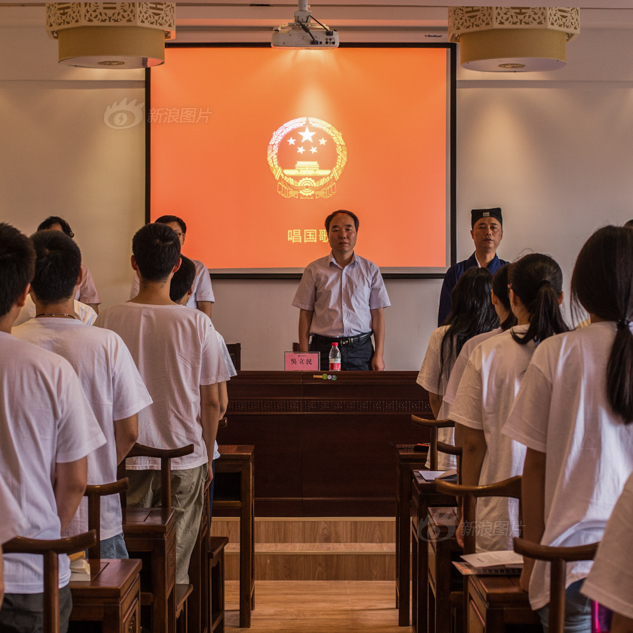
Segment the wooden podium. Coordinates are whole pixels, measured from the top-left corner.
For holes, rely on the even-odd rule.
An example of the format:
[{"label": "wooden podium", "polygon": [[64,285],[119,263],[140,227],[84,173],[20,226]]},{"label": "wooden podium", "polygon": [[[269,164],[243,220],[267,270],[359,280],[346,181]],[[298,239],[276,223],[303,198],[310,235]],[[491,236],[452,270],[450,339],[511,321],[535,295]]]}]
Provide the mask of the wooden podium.
[{"label": "wooden podium", "polygon": [[432,417],[427,392],[415,382],[417,372],[258,372],[242,371],[228,383],[230,424],[218,433],[219,444],[255,445],[257,453],[257,476],[255,480],[255,515],[273,517],[325,516],[330,517],[395,516],[396,507],[394,474],[395,458],[392,444],[424,442],[428,439],[424,431],[413,426],[410,420],[411,413],[424,417]]}]

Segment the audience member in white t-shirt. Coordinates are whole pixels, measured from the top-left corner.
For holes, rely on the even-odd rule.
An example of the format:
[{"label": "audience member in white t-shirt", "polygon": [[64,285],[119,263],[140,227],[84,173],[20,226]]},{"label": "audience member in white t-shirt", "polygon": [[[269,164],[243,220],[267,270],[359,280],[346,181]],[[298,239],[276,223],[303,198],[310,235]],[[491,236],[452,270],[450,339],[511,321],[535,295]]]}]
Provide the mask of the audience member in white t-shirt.
[{"label": "audience member in white t-shirt", "polygon": [[444,403],[449,406],[453,404],[462,376],[467,365],[470,355],[475,348],[484,341],[513,327],[517,322],[516,318],[512,311],[509,298],[508,277],[509,264],[505,264],[499,268],[493,276],[491,295],[492,302],[500,322],[500,327],[473,337],[464,344],[453,366],[443,399]]},{"label": "audience member in white t-shirt", "polygon": [[[39,539],[58,539],[73,517],[84,493],[87,479],[87,455],[104,444],[105,440],[71,364],[61,357],[11,336],[11,327],[25,302],[33,275],[35,255],[31,241],[11,226],[0,223],[0,401],[0,477],[8,486],[25,518],[25,524],[18,536]],[[5,599],[0,612],[0,630],[14,631],[19,622],[19,630],[30,631],[43,630],[43,559],[36,555],[4,554]],[[59,560],[60,631],[66,632],[72,603],[69,585],[70,573],[68,556],[62,555]]]},{"label": "audience member in white t-shirt", "polygon": [[0,516],[2,516],[2,522],[0,522],[0,606],[1,608],[4,596],[4,580],[2,550],[2,545],[8,541],[19,535],[20,531],[26,526],[26,520],[16,501],[1,477],[0,479]]},{"label": "audience member in white t-shirt", "polygon": [[[157,222],[143,227],[134,235],[132,265],[141,278],[141,289],[136,299],[105,309],[94,325],[116,331],[127,345],[153,400],[153,404],[139,413],[139,442],[153,447],[172,449],[194,444],[194,454],[172,460],[172,500],[176,513],[176,582],[188,584],[189,560],[196,540],[204,499],[204,486],[213,457],[220,410],[218,384],[229,378],[212,321],[198,310],[190,310],[174,303],[169,296],[171,279],[180,265],[180,241],[171,227]],[[160,504],[160,465],[156,459],[138,457],[126,460],[127,474],[130,479],[128,502],[129,506],[151,507]]]},{"label": "audience member in white t-shirt", "polygon": [[[76,319],[88,325],[93,325],[97,317],[97,313],[88,305],[74,299],[72,306],[72,311]],[[30,293],[24,305],[13,326],[16,327],[37,316],[36,311],[36,307],[31,295]]]},{"label": "audience member in white t-shirt", "polygon": [[[152,403],[151,399],[126,345],[116,333],[107,330],[87,326],[75,318],[73,311],[73,296],[81,278],[81,252],[73,240],[59,231],[41,231],[32,236],[36,254],[35,274],[31,285],[38,316],[11,331],[15,337],[60,355],[70,362],[77,374],[107,442],[88,456],[88,485],[100,485],[110,483],[117,480],[117,466],[135,444],[138,434],[138,412]],[[119,495],[109,495],[101,499],[101,557],[107,559],[129,558],[123,536],[121,507]],[[71,524],[64,532],[64,536],[71,536],[88,531],[88,505],[85,497]]]},{"label": "audience member in white t-shirt", "polygon": [[631,633],[633,628],[633,550],[629,546],[633,521],[633,474],[627,481],[608,522],[591,570],[582,587],[582,593],[611,610],[613,615],[610,631],[614,633]]},{"label": "audience member in white t-shirt", "polygon": [[[77,301],[87,305],[91,308],[98,314],[101,300],[90,271],[83,263],[81,267],[82,274],[80,282],[76,289],[74,299]],[[74,234],[68,222],[59,216],[50,216],[39,225],[37,230],[40,231],[52,230],[62,232],[72,239]]]},{"label": "audience member in white t-shirt", "polygon": [[[496,483],[522,474],[526,449],[522,444],[501,433],[536,346],[549,337],[569,330],[559,309],[563,299],[563,274],[558,264],[550,256],[530,253],[511,265],[509,272],[511,308],[519,323],[509,330],[485,341],[475,348],[470,357],[451,407],[450,418],[456,422],[462,438],[462,484],[475,486]],[[519,535],[519,502],[515,499],[494,497],[477,501],[477,526],[468,526],[469,530],[475,530],[478,551],[503,550],[512,549],[512,538]],[[456,536],[462,545],[462,524]]]},{"label": "audience member in white t-shirt", "polygon": [[[416,382],[428,391],[431,407],[435,419],[449,419],[449,407],[443,401],[452,368],[464,344],[472,337],[491,330],[498,326],[499,322],[491,300],[492,276],[486,268],[471,268],[464,273],[452,290],[452,310],[445,324],[432,332],[426,353]],[[440,453],[438,457],[438,469],[443,470],[455,467],[455,457]],[[439,429],[438,439],[444,443],[455,444],[453,428]],[[428,458],[427,467],[431,464]]]},{"label": "audience member in white t-shirt", "polygon": [[[180,268],[173,275],[170,288],[170,298],[175,303],[186,306],[188,301],[194,290],[193,286],[196,274],[196,267],[193,261],[182,255]],[[226,368],[229,378],[237,375],[227,347],[221,334],[216,330],[218,341],[222,351]],[[226,380],[218,384],[220,407],[219,419],[223,418],[226,413],[228,405],[228,394]],[[210,520],[212,517],[214,486],[214,478],[209,485],[209,504]],[[214,446],[214,450],[212,466],[212,473],[215,478],[215,462],[220,456],[216,439]]]},{"label": "audience member in white t-shirt", "polygon": [[[196,271],[193,286],[193,291],[189,296],[186,305],[191,308],[198,309],[211,318],[212,314],[212,306],[215,301],[209,271],[203,262],[196,260],[190,260],[194,263]],[[186,223],[180,217],[173,215],[166,215],[158,218],[155,223],[165,224],[173,229],[180,239],[181,248],[185,244],[187,229]],[[130,299],[136,297],[139,292],[140,284],[138,275],[135,274],[130,292]]]},{"label": "audience member in white t-shirt", "polygon": [[[553,337],[539,345],[533,356],[503,432],[527,446],[522,485],[524,536],[526,540],[550,546],[576,546],[600,541],[611,513],[633,468],[633,332],[630,322],[633,318],[633,230],[609,226],[597,231],[584,245],[576,261],[571,284],[573,303],[578,303],[590,314],[591,326]],[[566,627],[575,626],[574,631],[591,631],[590,602],[579,593],[583,580],[589,573],[591,561],[568,563],[566,567]],[[546,629],[549,606],[549,564],[526,559],[520,585],[529,591],[532,608],[538,611]]]}]

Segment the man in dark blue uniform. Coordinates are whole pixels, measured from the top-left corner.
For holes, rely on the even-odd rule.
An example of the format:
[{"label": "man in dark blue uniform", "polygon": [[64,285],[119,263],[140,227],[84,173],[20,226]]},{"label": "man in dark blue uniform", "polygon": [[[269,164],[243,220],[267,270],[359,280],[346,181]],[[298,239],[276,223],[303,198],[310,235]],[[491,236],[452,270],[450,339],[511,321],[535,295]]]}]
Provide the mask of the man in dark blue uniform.
[{"label": "man in dark blue uniform", "polygon": [[454,287],[461,276],[469,267],[485,267],[493,274],[503,265],[509,263],[498,258],[496,251],[503,236],[502,219],[502,213],[501,208],[493,208],[489,209],[472,209],[471,214],[471,233],[475,246],[475,252],[466,260],[459,262],[447,270],[441,292],[438,319],[438,327],[443,324],[451,312],[451,294]]}]

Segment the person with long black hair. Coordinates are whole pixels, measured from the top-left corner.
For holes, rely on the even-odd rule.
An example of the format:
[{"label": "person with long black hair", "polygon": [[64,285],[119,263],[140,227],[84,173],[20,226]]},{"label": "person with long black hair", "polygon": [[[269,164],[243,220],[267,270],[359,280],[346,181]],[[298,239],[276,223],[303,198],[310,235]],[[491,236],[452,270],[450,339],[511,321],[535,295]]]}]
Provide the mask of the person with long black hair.
[{"label": "person with long black hair", "polygon": [[[576,261],[571,284],[573,304],[581,306],[590,314],[590,326],[544,340],[533,355],[503,432],[527,447],[522,484],[524,539],[549,546],[576,546],[600,541],[608,519],[633,467],[633,291],[633,231],[623,227],[607,226],[595,232],[584,245]],[[567,563],[565,631],[583,632],[591,630],[590,601],[579,593],[592,562]],[[529,592],[532,608],[538,611],[546,632],[549,607],[549,564],[526,559],[520,585]],[[619,585],[622,577],[614,576],[600,588],[606,594]],[[594,596],[595,587],[587,592]]]},{"label": "person with long black hair", "polygon": [[464,344],[461,351],[454,364],[443,400],[448,406],[453,404],[461,379],[468,363],[469,358],[473,350],[484,341],[505,331],[517,324],[517,320],[511,309],[508,284],[510,264],[505,264],[493,275],[491,295],[491,300],[500,322],[501,326],[473,337]]},{"label": "person with long black hair", "polygon": [[[466,342],[474,336],[491,330],[498,326],[499,322],[491,300],[492,276],[486,268],[471,268],[464,273],[455,286],[452,293],[453,310],[446,324],[433,331],[417,381],[428,393],[433,414],[436,419],[444,419],[448,417],[449,408],[443,402],[443,398],[455,360]],[[441,470],[454,467],[455,459],[440,453],[438,466]],[[439,440],[450,444],[454,443],[452,429],[439,429]]]},{"label": "person with long black hair", "polygon": [[[499,482],[522,473],[526,448],[501,433],[532,355],[540,342],[555,334],[568,331],[560,310],[563,297],[563,276],[560,267],[551,257],[541,254],[529,254],[511,265],[509,271],[509,299],[517,325],[477,346],[471,354],[459,385],[451,410],[450,418],[456,422],[462,439],[462,482],[466,485],[483,485]],[[477,526],[468,526],[476,530],[478,551],[511,549],[513,536],[518,536],[518,504],[516,500],[501,498],[479,499],[477,506]],[[461,540],[461,528],[457,536]]]}]

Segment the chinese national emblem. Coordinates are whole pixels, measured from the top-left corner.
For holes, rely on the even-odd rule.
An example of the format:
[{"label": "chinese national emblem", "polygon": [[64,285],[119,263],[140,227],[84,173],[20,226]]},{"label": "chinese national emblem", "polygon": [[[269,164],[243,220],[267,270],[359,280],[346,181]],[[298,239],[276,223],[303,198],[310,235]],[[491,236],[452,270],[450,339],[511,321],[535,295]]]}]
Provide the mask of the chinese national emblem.
[{"label": "chinese national emblem", "polygon": [[301,117],[285,123],[274,132],[268,146],[267,157],[268,163],[277,182],[277,191],[282,197],[306,199],[328,198],[336,194],[336,182],[340,177],[347,160],[347,148],[340,132],[327,122],[311,117]]}]

